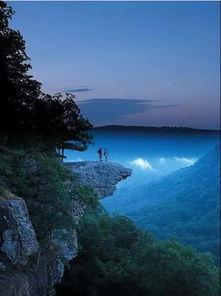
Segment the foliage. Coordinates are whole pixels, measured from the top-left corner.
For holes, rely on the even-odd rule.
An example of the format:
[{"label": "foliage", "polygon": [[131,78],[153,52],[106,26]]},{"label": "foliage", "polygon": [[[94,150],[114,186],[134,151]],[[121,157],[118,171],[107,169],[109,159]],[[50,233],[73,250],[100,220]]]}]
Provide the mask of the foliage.
[{"label": "foliage", "polygon": [[99,212],[89,211],[82,220],[78,230],[78,237],[81,248],[77,257],[71,263],[69,268],[66,272],[61,285],[57,285],[57,295],[94,296],[107,296],[112,295],[121,296],[125,295],[142,296],[185,296],[214,296],[219,295],[219,285],[218,270],[214,265],[210,255],[199,254],[192,248],[183,246],[173,239],[168,241],[157,241],[148,233],[137,228],[132,221],[125,217],[121,216],[110,217],[107,213],[100,211]]},{"label": "foliage", "polygon": [[[43,94],[41,90],[41,84],[34,79],[28,72],[32,66],[28,63],[29,59],[25,51],[25,42],[20,32],[9,28],[9,21],[12,17],[14,12],[4,1],[0,1],[0,45],[1,49],[0,54],[0,125],[1,139],[4,139],[10,146],[16,142],[23,142],[28,139],[30,143],[36,138],[44,144],[48,150],[53,151],[57,148],[61,158],[64,158],[64,148],[80,150],[81,151],[86,149],[88,144],[91,143],[91,138],[87,132],[92,126],[87,119],[83,118],[75,102],[75,96],[67,93],[64,98],[60,93],[53,96]],[[66,141],[72,141],[72,143],[66,143]]]},{"label": "foliage", "polygon": [[[30,119],[29,113],[29,109],[32,103],[33,99],[39,96],[41,84],[35,80],[33,80],[31,75],[28,74],[28,70],[32,68],[28,61],[29,59],[25,52],[25,42],[19,31],[16,31],[8,27],[9,21],[12,17],[14,12],[11,7],[7,6],[6,2],[2,1],[0,3],[0,49],[1,47],[0,56],[0,69],[1,103],[0,125],[2,129],[9,130],[14,132],[26,128]],[[21,119],[25,118],[26,122]]]},{"label": "foliage", "polygon": [[34,151],[34,152],[19,149],[13,150],[2,146],[0,149],[1,154],[0,163],[0,190],[2,195],[8,190],[17,196],[24,198],[27,204],[33,225],[40,241],[47,241],[54,229],[62,229],[71,230],[75,227],[74,220],[71,208],[73,200],[81,200],[85,205],[96,206],[97,202],[97,197],[89,187],[79,186],[75,183],[75,175],[59,161],[53,157]]},{"label": "foliage", "polygon": [[86,132],[93,127],[92,126],[87,119],[83,118],[78,107],[75,102],[75,95],[67,93],[65,97],[60,93],[53,96],[45,95],[39,99],[35,100],[33,107],[33,116],[34,128],[37,133],[41,135],[47,143],[51,142],[51,144],[54,144],[58,150],[62,159],[64,156],[64,149],[73,149],[81,151],[84,151],[89,143],[91,143],[91,136]]},{"label": "foliage", "polygon": [[211,252],[214,256],[217,263],[219,263],[220,241],[219,237],[220,231],[220,214],[219,210],[220,182],[220,158],[219,160],[220,150],[216,148],[198,161],[193,166],[181,169],[157,181],[136,188],[136,193],[134,196],[125,194],[128,198],[119,198],[117,203],[113,201],[109,200],[105,203],[107,209],[113,212],[117,210],[124,213],[134,221],[139,226],[150,231],[160,239],[167,239],[174,235],[183,243],[190,245],[202,252]]},{"label": "foliage", "polygon": [[72,192],[73,196],[74,196],[81,201],[86,205],[92,208],[92,209],[97,207],[98,205],[98,197],[93,188],[89,185],[85,185],[77,184],[79,185],[74,185],[72,188]]}]

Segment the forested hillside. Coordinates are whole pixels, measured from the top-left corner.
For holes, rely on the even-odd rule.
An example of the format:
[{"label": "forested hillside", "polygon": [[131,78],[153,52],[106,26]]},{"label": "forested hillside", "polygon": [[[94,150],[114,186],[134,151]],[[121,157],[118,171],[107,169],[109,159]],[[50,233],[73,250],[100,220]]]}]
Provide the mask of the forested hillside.
[{"label": "forested hillside", "polygon": [[[9,23],[14,13],[11,7],[4,1],[0,1],[0,146],[0,296],[22,295],[27,296],[44,296],[55,295],[54,285],[60,283],[65,272],[64,280],[57,288],[57,295],[72,296],[129,296],[219,296],[219,269],[215,265],[211,254],[202,254],[188,246],[184,246],[174,238],[164,241],[155,239],[151,233],[138,227],[128,217],[120,216],[111,217],[101,208],[94,186],[103,187],[103,183],[98,181],[96,185],[76,181],[80,178],[79,171],[69,170],[63,163],[65,148],[84,152],[93,139],[89,133],[92,126],[88,119],[84,118],[75,102],[75,96],[69,93],[52,95],[42,93],[40,83],[29,74],[31,67],[25,48],[25,42],[20,32],[10,28]],[[184,242],[197,245],[198,249],[210,249],[215,255],[216,251],[218,224],[218,148],[189,169],[185,169],[171,175],[159,182],[148,186],[146,191],[141,190],[145,195],[145,199],[140,195],[136,212],[128,208],[129,215],[139,224],[165,239],[176,231]],[[130,175],[130,171],[126,175],[122,173],[114,178],[115,182]],[[103,173],[107,187],[110,171]],[[97,170],[96,175],[102,175],[102,170]],[[186,236],[190,241],[191,233],[193,242],[187,241]],[[115,189],[112,182],[110,188]]]},{"label": "forested hillside", "polygon": [[77,258],[70,263],[69,267],[66,271],[61,284],[56,289],[58,296],[109,296],[113,295],[118,296],[184,296],[218,296],[219,292],[218,275],[217,270],[213,265],[213,260],[209,254],[202,254],[198,253],[190,247],[185,247],[173,239],[165,241],[156,240],[150,233],[138,229],[132,221],[126,217],[120,216],[111,217],[101,209],[91,211],[87,211],[78,228],[80,249]]},{"label": "forested hillside", "polygon": [[220,162],[219,158],[220,152],[218,147],[202,158],[192,166],[182,169],[171,174],[158,181],[142,187],[142,194],[137,199],[128,201],[131,208],[127,207],[127,215],[135,221],[140,226],[153,232],[157,237],[165,239],[170,237],[175,234],[181,242],[194,246],[200,251],[206,252],[211,251],[217,259],[219,256],[219,228],[220,226],[219,213],[220,177]]}]

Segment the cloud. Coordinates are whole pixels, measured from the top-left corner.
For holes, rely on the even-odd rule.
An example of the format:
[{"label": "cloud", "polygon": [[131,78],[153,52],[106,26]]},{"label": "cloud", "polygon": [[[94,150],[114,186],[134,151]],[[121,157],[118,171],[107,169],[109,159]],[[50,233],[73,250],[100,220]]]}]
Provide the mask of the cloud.
[{"label": "cloud", "polygon": [[166,160],[166,158],[162,157],[158,159],[159,163],[161,164],[165,164]]},{"label": "cloud", "polygon": [[158,163],[162,165],[166,164],[168,162],[174,161],[178,163],[180,164],[178,165],[185,166],[189,166],[194,164],[197,160],[197,158],[193,158],[179,157],[173,157],[169,158],[161,157],[162,158],[158,158]]},{"label": "cloud", "polygon": [[197,160],[196,158],[192,158],[178,157],[174,157],[173,159],[178,162],[185,165],[185,166],[189,166],[194,164]]},{"label": "cloud", "polygon": [[170,105],[164,104],[166,105],[159,104],[159,100],[142,100],[134,99],[112,98],[93,98],[91,99],[79,102],[79,106],[83,115],[89,119],[92,123],[97,125],[112,124],[116,123],[116,121],[120,120],[126,116],[130,115],[139,114],[145,111],[150,110],[157,109],[172,108],[178,105]]},{"label": "cloud", "polygon": [[142,169],[149,169],[147,170],[155,171],[155,170],[148,161],[149,160],[147,160],[140,158],[136,158],[138,159],[134,159],[133,161],[130,161],[130,164],[135,165],[141,168]]},{"label": "cloud", "polygon": [[94,90],[91,88],[78,88],[74,89],[64,90],[65,92],[76,93],[88,92]]},{"label": "cloud", "polygon": [[79,162],[83,161],[83,159],[79,157],[78,157],[74,159],[69,159],[68,157],[68,160],[63,160],[66,162]]}]

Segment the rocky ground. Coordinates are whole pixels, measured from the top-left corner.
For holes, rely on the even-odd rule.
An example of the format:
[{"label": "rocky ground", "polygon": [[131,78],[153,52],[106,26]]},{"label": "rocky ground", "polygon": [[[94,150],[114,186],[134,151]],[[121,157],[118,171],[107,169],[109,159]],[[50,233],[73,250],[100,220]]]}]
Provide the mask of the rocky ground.
[{"label": "rocky ground", "polygon": [[[35,234],[24,199],[12,196],[9,198],[3,197],[0,197],[0,296],[46,296],[53,295],[53,288],[54,284],[60,282],[64,271],[64,265],[61,257],[71,261],[77,254],[77,234],[75,230],[70,233],[66,234],[72,242],[72,247],[62,238],[61,232],[55,231],[52,235],[51,243],[46,250],[41,250]],[[73,171],[77,176],[77,183],[92,186],[100,198],[112,195],[116,188],[117,183],[131,175],[132,171],[116,163],[100,162],[94,161],[92,162],[81,162],[65,163],[65,165]],[[73,201],[73,212],[76,217],[76,222],[83,214],[85,209],[85,205],[77,201]]]}]

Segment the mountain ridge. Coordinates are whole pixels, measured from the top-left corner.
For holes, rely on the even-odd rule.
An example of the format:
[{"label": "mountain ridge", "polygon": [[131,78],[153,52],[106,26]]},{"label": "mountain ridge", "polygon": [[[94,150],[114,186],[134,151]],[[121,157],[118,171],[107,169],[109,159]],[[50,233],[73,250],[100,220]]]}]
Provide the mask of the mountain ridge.
[{"label": "mountain ridge", "polygon": [[91,130],[100,130],[119,131],[133,131],[152,132],[177,132],[190,133],[203,132],[207,133],[209,132],[220,133],[220,130],[212,129],[200,129],[188,127],[178,127],[162,126],[158,127],[148,126],[143,126],[125,125],[106,125],[102,126],[95,127]]},{"label": "mountain ridge", "polygon": [[200,251],[205,252],[210,251],[217,258],[219,258],[219,202],[220,186],[219,182],[220,176],[220,167],[219,163],[220,157],[220,149],[218,146],[208,153],[191,166],[181,169],[159,179],[151,182],[137,189],[139,196],[131,196],[129,200],[118,199],[118,208],[114,209],[114,201],[106,200],[105,205],[106,209],[112,212],[116,211],[125,214],[135,222],[139,227],[147,229],[155,234],[159,239],[167,239],[174,235],[183,243],[191,245]]}]

